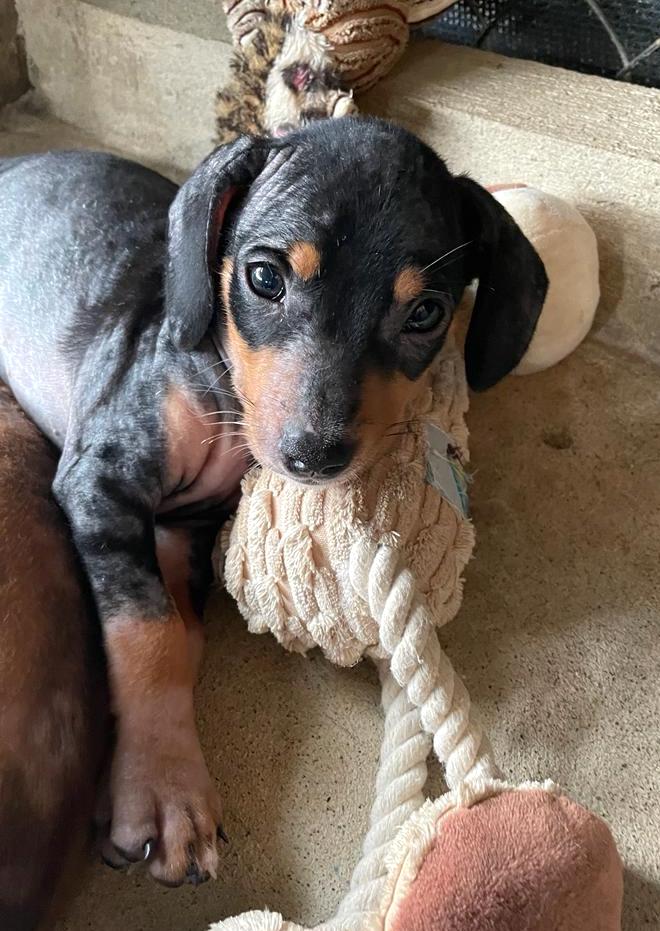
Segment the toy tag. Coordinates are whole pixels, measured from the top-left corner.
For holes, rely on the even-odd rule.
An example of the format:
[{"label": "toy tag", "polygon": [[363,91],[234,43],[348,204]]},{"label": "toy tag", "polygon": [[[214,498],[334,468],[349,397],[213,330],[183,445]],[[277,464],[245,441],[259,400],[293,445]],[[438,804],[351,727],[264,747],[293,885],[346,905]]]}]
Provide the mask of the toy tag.
[{"label": "toy tag", "polygon": [[469,516],[468,477],[461,463],[460,456],[453,443],[452,438],[439,427],[432,423],[426,423],[427,452],[426,471],[426,482],[437,490],[465,517]]}]

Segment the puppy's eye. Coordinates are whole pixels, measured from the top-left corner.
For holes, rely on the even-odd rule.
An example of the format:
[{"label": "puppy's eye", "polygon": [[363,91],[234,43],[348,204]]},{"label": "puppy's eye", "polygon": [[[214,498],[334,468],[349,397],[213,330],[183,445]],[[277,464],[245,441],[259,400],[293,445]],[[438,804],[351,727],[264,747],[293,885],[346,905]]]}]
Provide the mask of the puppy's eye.
[{"label": "puppy's eye", "polygon": [[248,282],[252,290],[259,296],[267,299],[273,301],[279,300],[284,294],[284,282],[282,276],[272,264],[268,263],[256,263],[248,266],[247,273]]},{"label": "puppy's eye", "polygon": [[446,319],[449,312],[447,307],[439,301],[426,298],[420,301],[414,306],[403,326],[402,332],[407,333],[425,333],[434,330],[440,323]]}]

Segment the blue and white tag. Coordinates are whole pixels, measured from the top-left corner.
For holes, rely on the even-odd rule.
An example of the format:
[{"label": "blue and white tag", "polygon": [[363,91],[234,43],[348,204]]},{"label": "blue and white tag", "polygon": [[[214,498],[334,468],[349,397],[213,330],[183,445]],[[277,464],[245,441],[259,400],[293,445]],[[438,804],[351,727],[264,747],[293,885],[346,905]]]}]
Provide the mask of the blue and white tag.
[{"label": "blue and white tag", "polygon": [[432,423],[426,423],[427,452],[426,471],[426,482],[438,491],[465,517],[469,517],[468,477],[463,467],[451,437],[439,427]]}]

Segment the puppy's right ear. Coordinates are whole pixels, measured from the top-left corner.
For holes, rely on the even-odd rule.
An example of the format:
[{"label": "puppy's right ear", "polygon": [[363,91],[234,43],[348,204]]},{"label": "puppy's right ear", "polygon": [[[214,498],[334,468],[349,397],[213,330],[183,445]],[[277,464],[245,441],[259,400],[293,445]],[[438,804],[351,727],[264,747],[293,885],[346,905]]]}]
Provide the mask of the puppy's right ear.
[{"label": "puppy's right ear", "polygon": [[461,177],[456,180],[462,204],[466,236],[470,243],[471,276],[480,280],[465,343],[466,375],[471,388],[481,390],[491,387],[518,365],[528,347],[544,305],[548,288],[548,277],[542,261],[535,249],[506,210],[491,194],[469,178]]},{"label": "puppy's right ear", "polygon": [[213,151],[181,187],[170,207],[168,223],[168,253],[165,286],[165,306],[171,338],[177,348],[190,349],[199,344],[210,325],[217,301],[214,279],[218,261],[217,252],[223,221],[232,198],[241,190],[249,187],[261,171],[269,155],[270,145],[268,140],[242,137]]}]

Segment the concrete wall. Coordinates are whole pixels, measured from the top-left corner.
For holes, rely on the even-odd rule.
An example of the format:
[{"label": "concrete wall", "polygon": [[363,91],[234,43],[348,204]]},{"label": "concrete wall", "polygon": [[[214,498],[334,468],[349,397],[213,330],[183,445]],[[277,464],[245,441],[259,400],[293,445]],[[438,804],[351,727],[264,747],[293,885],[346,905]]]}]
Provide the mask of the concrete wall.
[{"label": "concrete wall", "polygon": [[0,106],[15,99],[27,90],[29,86],[23,46],[21,38],[17,34],[18,20],[14,0],[0,0]]}]

